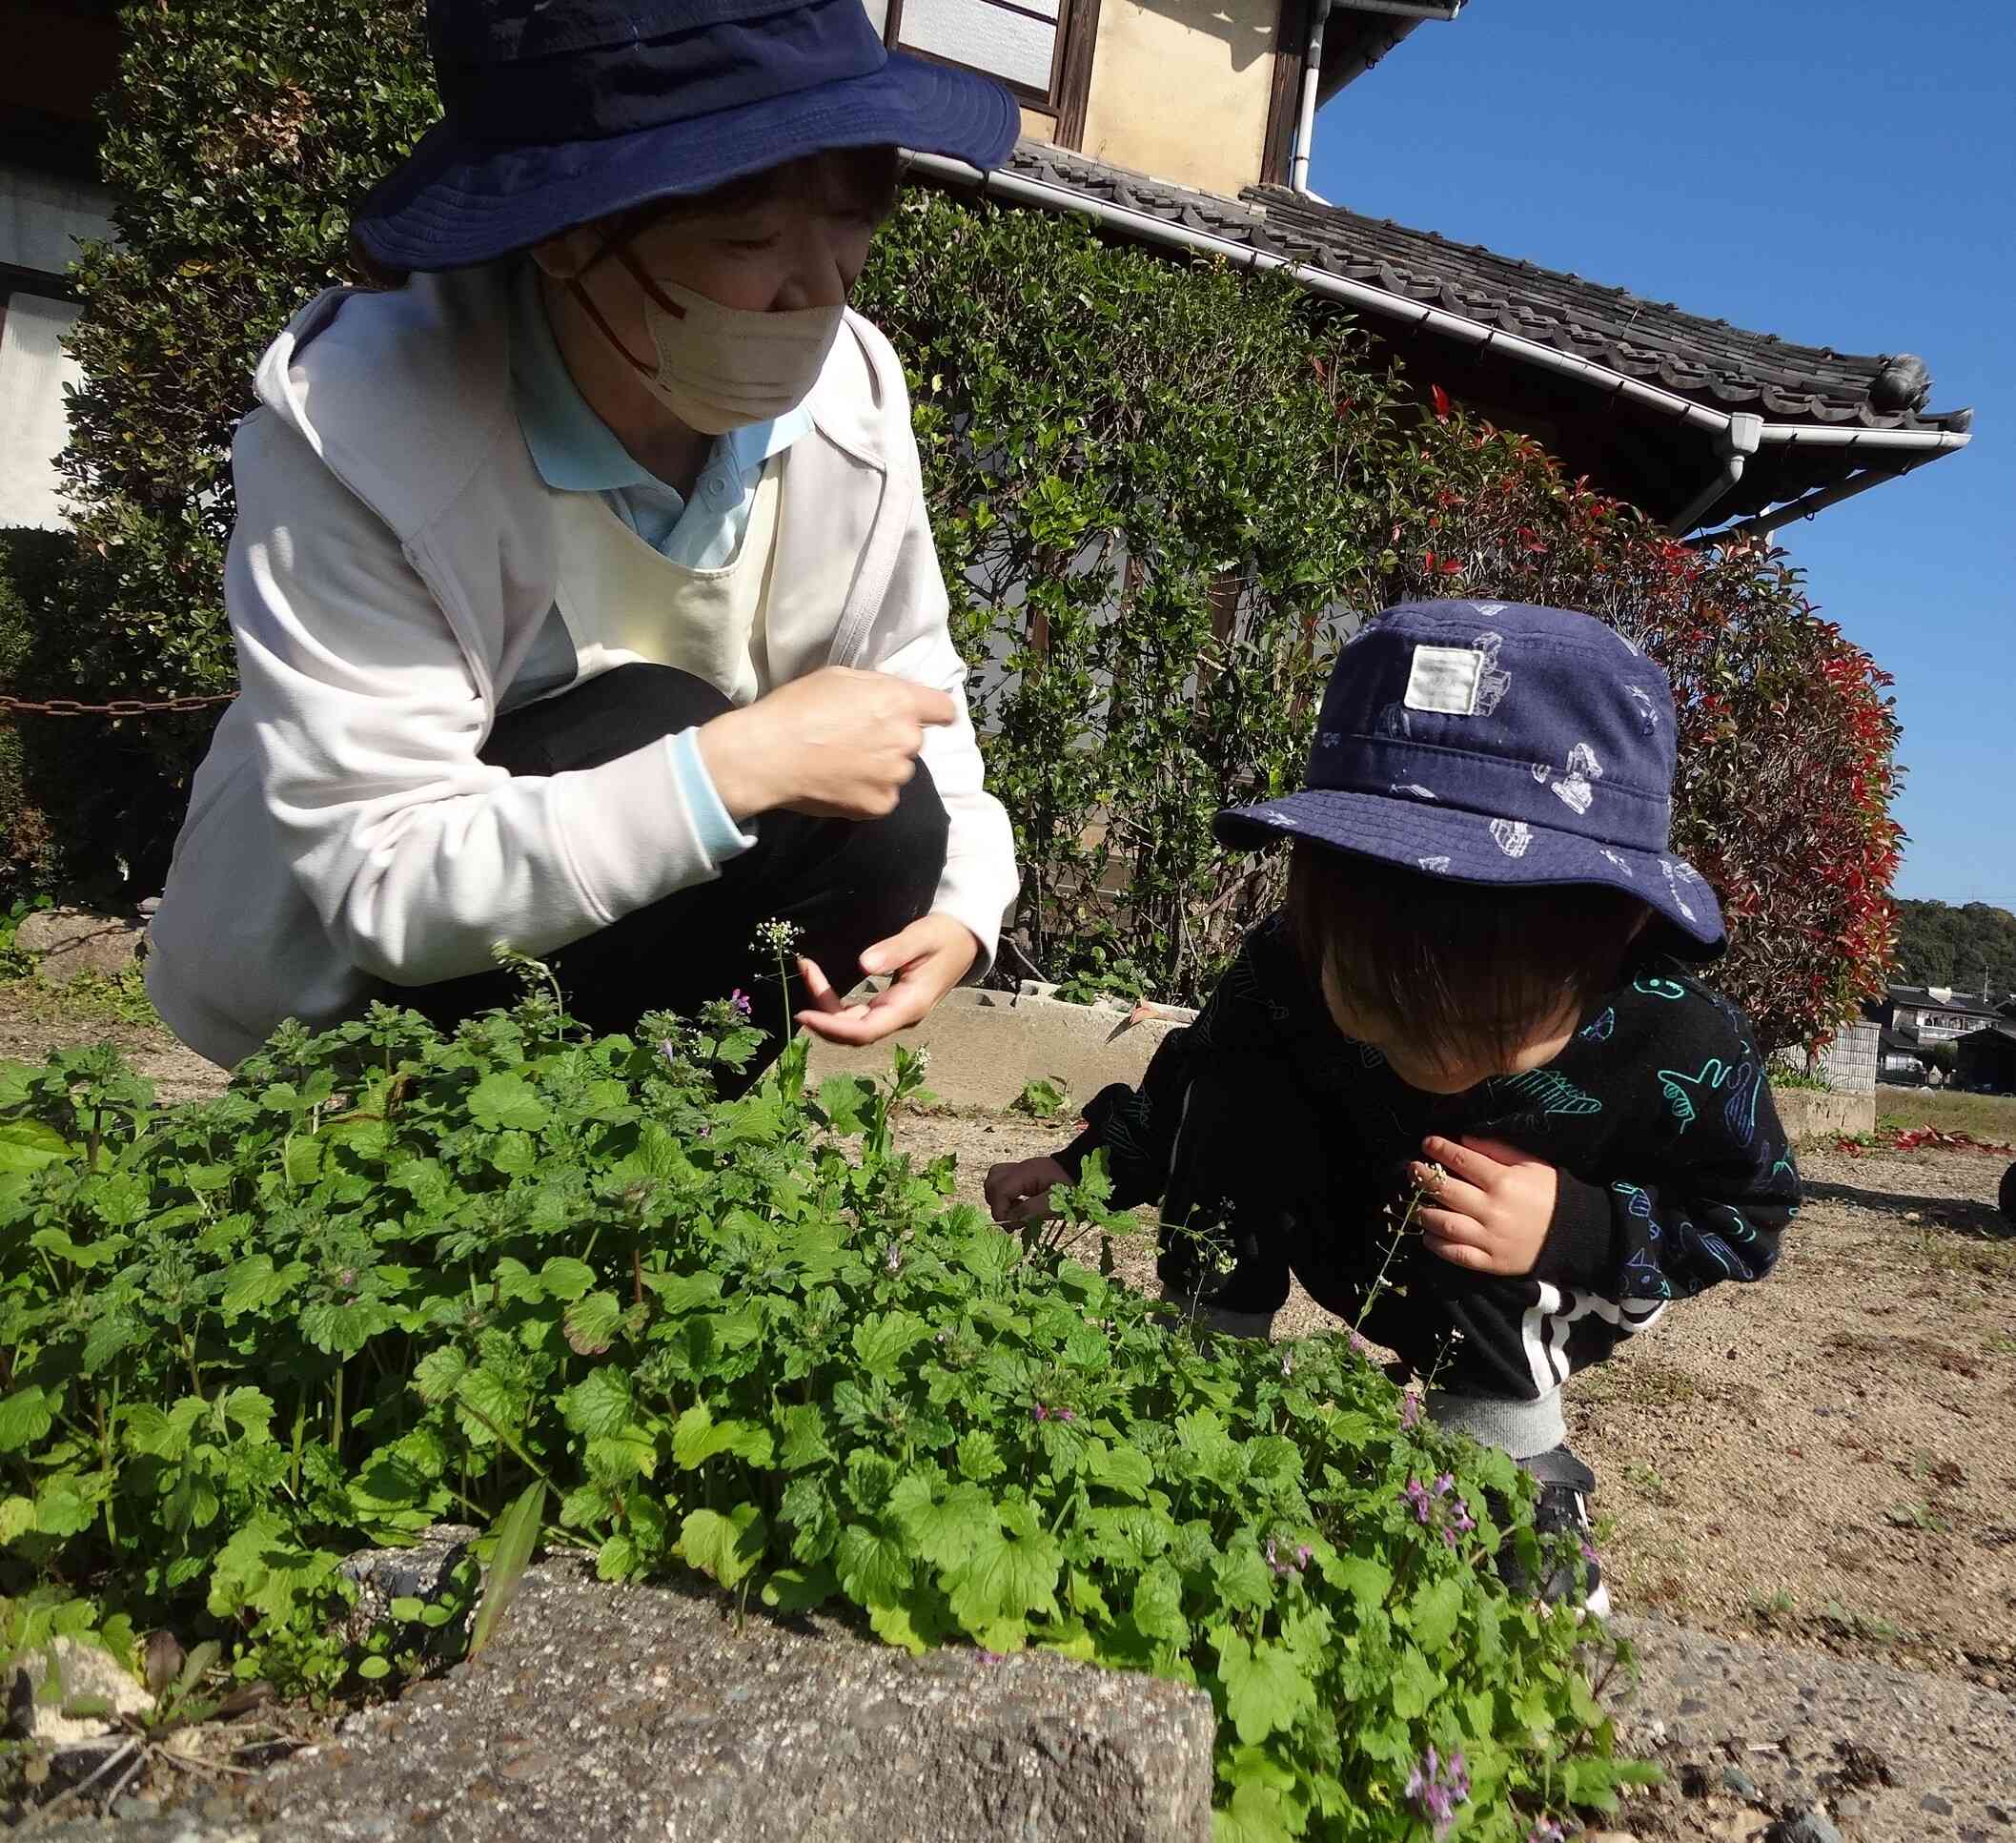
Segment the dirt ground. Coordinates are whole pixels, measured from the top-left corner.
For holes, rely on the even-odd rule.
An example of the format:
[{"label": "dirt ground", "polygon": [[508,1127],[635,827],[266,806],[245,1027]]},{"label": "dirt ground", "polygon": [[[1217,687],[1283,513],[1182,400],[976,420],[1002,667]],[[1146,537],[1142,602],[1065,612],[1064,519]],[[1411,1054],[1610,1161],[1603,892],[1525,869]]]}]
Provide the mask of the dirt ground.
[{"label": "dirt ground", "polygon": [[[1600,1478],[1594,1505],[1618,1613],[1707,1648],[1687,1669],[1754,1679],[1763,1660],[1830,1657],[1904,1685],[1934,1677],[1939,1694],[1982,1696],[1999,1712],[2016,1692],[2016,1242],[1994,1201],[2006,1158],[1951,1150],[1847,1152],[1808,1146],[1799,1160],[1808,1194],[1776,1274],[1758,1287],[1725,1286],[1672,1309],[1662,1322],[1570,1385],[1571,1437]],[[112,1036],[173,1100],[214,1091],[221,1075],[153,1030],[80,1021],[44,997],[25,1003],[19,988],[0,991],[0,1055],[37,1058],[52,1044]],[[1070,1128],[1014,1116],[939,1111],[910,1115],[900,1140],[921,1157],[956,1155],[961,1194],[976,1203],[988,1164],[1054,1148]],[[1967,1098],[1969,1129],[1982,1137],[2016,1139],[2016,1104]],[[1884,1094],[1884,1114],[1946,1126],[1938,1096]],[[1336,1325],[1298,1291],[1276,1329],[1293,1336]],[[1144,1285],[1152,1280],[1147,1237],[1122,1249],[1123,1268]],[[1639,1833],[1701,1835],[1706,1804],[1673,1831],[1642,1812]],[[1863,1834],[1948,1833],[1915,1816],[1907,1833],[1871,1822]],[[1749,1663],[1739,1669],[1720,1648],[1733,1641]]]}]

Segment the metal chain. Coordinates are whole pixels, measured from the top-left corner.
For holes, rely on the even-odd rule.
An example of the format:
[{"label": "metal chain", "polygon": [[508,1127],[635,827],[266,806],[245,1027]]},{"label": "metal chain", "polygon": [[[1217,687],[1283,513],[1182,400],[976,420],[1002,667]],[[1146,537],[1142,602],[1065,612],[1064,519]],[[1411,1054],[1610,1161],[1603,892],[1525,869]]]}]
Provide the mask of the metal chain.
[{"label": "metal chain", "polygon": [[119,718],[140,716],[161,712],[189,712],[233,702],[237,694],[234,693],[184,696],[151,702],[134,699],[118,699],[104,703],[87,703],[70,698],[53,698],[40,701],[0,696],[0,713],[43,715],[58,717],[101,716]]}]

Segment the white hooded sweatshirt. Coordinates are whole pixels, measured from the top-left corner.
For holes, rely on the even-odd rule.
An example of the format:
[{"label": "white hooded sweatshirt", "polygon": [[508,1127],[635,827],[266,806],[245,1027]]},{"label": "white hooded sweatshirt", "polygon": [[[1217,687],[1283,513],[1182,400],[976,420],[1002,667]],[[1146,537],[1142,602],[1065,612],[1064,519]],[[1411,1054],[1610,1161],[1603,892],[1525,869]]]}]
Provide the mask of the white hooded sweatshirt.
[{"label": "white hooded sweatshirt", "polygon": [[[225,578],[243,686],[198,772],[153,935],[147,984],[159,1012],[183,1040],[222,1065],[241,1059],[288,1015],[316,1026],[357,1013],[383,982],[413,987],[487,969],[497,941],[540,955],[720,871],[683,798],[668,738],[595,768],[519,778],[478,759],[499,707],[555,603],[564,522],[519,433],[511,385],[505,270],[489,268],[417,276],[394,293],[332,290],[305,308],[267,351],[255,375],[260,400],[233,445],[237,515]],[[902,369],[883,335],[851,312],[807,403],[814,427],[778,459],[777,525],[762,632],[771,686],[834,664],[890,672],[947,692],[958,721],[927,731],[922,757],[950,817],[947,862],[933,907],[968,927],[989,959],[1018,883],[1007,814],[987,792],[927,521]]]}]

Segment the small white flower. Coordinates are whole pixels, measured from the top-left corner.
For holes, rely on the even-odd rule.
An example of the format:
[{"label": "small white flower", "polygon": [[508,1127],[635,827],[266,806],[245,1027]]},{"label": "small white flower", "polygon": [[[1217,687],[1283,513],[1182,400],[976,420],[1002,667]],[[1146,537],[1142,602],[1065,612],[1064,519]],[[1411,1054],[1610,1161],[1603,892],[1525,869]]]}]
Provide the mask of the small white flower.
[{"label": "small white flower", "polygon": [[770,919],[758,924],[751,945],[759,951],[781,956],[788,952],[796,946],[803,933],[796,924],[784,919]]}]

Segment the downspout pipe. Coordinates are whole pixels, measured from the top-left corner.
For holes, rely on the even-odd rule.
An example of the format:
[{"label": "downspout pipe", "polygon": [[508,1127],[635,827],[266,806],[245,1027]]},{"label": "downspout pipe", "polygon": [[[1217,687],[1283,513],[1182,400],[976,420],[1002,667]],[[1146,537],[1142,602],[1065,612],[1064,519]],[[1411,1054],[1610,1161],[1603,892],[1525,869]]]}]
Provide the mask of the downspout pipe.
[{"label": "downspout pipe", "polygon": [[1298,195],[1310,197],[1308,178],[1312,154],[1325,33],[1333,0],[1315,0],[1308,40],[1291,169],[1291,189]]},{"label": "downspout pipe", "polygon": [[1732,413],[1728,426],[1718,444],[1723,457],[1721,467],[1689,504],[1670,521],[1667,528],[1674,536],[1685,536],[1741,481],[1748,458],[1758,450],[1763,427],[1762,418],[1751,413]]},{"label": "downspout pipe", "polygon": [[1691,543],[1702,548],[1753,538],[1769,540],[1780,528],[1877,486],[1901,478],[1937,459],[1949,449],[1938,448],[1915,458],[1895,469],[1865,468],[1847,480],[1824,488],[1816,489],[1800,499],[1740,522],[1704,534]]},{"label": "downspout pipe", "polygon": [[1422,3],[1418,0],[1343,0],[1353,10],[1370,12],[1414,20],[1432,20],[1452,23],[1460,12],[1467,0],[1441,0],[1441,4]]},{"label": "downspout pipe", "polygon": [[1440,4],[1416,4],[1415,0],[1316,0],[1306,48],[1305,65],[1298,114],[1291,154],[1290,188],[1299,195],[1325,203],[1308,188],[1308,171],[1313,154],[1314,116],[1320,95],[1326,24],[1334,3],[1355,11],[1375,13],[1395,21],[1383,42],[1368,48],[1339,72],[1335,89],[1360,75],[1425,21],[1454,22],[1467,0],[1440,0]]}]

